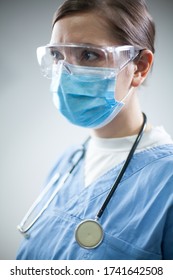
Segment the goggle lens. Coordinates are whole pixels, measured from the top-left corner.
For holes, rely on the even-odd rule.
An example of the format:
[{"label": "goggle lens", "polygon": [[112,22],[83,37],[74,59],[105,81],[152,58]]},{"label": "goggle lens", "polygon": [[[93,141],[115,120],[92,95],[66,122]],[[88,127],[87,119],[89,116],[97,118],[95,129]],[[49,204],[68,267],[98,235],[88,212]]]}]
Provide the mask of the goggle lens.
[{"label": "goggle lens", "polygon": [[120,70],[127,65],[127,63],[134,59],[139,52],[139,50],[136,50],[133,46],[111,47],[104,48],[85,45],[74,45],[70,44],[65,45],[62,44],[58,45],[49,45],[37,48],[37,57],[43,73],[43,75],[49,78],[52,78],[52,70],[54,66],[59,64],[60,61],[64,61],[72,65],[95,68],[113,68],[117,71]]}]

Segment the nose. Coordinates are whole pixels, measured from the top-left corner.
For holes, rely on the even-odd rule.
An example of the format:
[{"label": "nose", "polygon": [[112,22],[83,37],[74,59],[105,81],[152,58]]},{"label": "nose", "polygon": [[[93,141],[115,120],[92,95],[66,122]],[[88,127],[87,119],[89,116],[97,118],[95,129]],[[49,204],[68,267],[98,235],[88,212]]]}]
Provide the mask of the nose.
[{"label": "nose", "polygon": [[68,63],[71,64],[76,64],[77,61],[76,60],[75,53],[72,48],[68,47],[64,48],[62,52],[64,60],[63,58],[63,60]]},{"label": "nose", "polygon": [[69,54],[65,54],[64,57],[64,61],[70,64],[74,64],[75,65],[76,64],[76,60],[74,56],[70,54],[69,56]]}]

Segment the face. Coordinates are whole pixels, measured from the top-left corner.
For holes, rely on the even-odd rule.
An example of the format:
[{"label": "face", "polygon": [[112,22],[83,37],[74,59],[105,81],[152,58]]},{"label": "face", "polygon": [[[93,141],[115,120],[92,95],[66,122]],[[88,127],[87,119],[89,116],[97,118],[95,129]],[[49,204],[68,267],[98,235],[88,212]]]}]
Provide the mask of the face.
[{"label": "face", "polygon": [[[53,29],[50,44],[57,44],[61,43],[62,44],[73,43],[88,44],[106,47],[111,46],[118,45],[114,38],[112,38],[111,34],[107,25],[103,19],[96,14],[88,13],[79,14],[67,16],[56,22]],[[131,66],[129,65],[118,75],[116,91],[116,99],[121,100],[127,93],[129,89],[132,76]]]}]

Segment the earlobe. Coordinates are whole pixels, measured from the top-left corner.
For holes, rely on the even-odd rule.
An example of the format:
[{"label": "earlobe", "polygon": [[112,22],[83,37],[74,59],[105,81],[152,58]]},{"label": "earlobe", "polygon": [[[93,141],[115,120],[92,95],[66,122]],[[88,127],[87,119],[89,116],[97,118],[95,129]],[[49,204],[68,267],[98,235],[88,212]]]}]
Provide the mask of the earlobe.
[{"label": "earlobe", "polygon": [[153,53],[149,50],[143,50],[140,56],[137,60],[135,64],[135,68],[134,75],[132,80],[132,84],[130,84],[134,87],[137,87],[143,83],[143,82],[146,78],[151,68],[153,61]]}]

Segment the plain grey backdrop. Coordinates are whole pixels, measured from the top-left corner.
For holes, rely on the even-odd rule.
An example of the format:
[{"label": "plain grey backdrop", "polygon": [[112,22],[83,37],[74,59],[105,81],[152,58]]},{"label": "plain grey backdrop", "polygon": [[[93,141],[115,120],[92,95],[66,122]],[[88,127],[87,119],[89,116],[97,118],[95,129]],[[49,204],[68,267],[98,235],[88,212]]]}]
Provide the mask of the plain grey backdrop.
[{"label": "plain grey backdrop", "polygon": [[[66,147],[72,143],[80,143],[86,136],[88,131],[74,126],[70,124],[59,115],[54,107],[49,89],[49,85],[50,81],[42,77],[36,59],[36,48],[49,42],[51,31],[51,25],[52,17],[54,12],[62,1],[54,0],[32,0],[28,1],[22,0],[5,0],[0,2],[0,88],[1,86],[0,95],[0,259],[15,259],[17,249],[21,240],[21,237],[16,228],[17,225],[33,201],[37,196],[49,172],[58,156]],[[163,0],[147,0],[152,15],[156,23],[157,32],[156,43],[156,53],[154,67],[146,86],[139,91],[142,107],[154,125],[163,125],[168,132],[173,136],[173,115],[172,111],[173,97],[173,81],[172,74],[173,56],[172,52],[173,44],[172,32],[173,24],[173,1]]]}]

